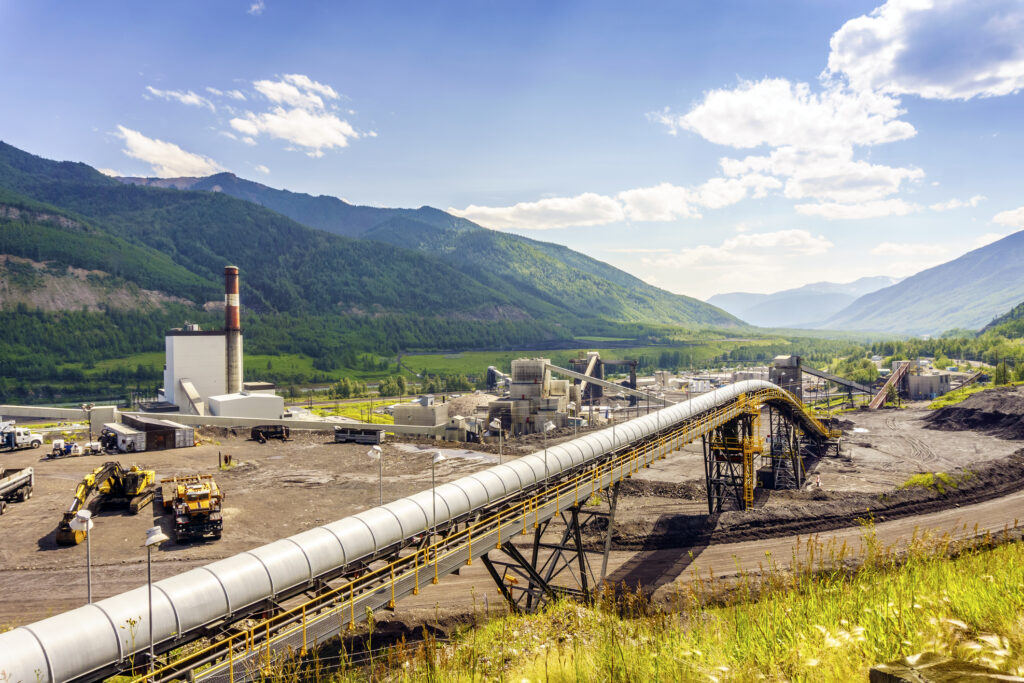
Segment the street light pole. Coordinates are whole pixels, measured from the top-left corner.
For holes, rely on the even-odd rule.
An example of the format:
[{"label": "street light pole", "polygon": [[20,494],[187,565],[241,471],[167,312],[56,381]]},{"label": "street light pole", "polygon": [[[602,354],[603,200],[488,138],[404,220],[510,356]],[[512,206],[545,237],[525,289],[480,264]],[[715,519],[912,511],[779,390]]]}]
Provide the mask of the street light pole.
[{"label": "street light pole", "polygon": [[502,424],[499,418],[495,418],[487,425],[492,429],[497,429],[499,436],[499,464],[503,463],[503,433]]},{"label": "street light pole", "polygon": [[435,451],[431,459],[432,505],[431,538],[431,545],[433,545],[436,534],[436,464],[445,460],[445,456],[439,451]]},{"label": "street light pole", "polygon": [[148,604],[149,650],[149,659],[148,664],[149,678],[152,679],[155,665],[155,646],[153,634],[153,613],[152,590],[152,551],[153,547],[165,541],[169,538],[158,525],[150,528],[147,532],[147,536],[145,542],[145,546],[147,550],[147,570]]},{"label": "street light pole", "polygon": [[547,432],[555,428],[555,425],[550,421],[546,421],[542,427],[544,440],[544,455],[545,477],[546,479],[549,475],[548,461],[547,452]]},{"label": "street light pole", "polygon": [[84,531],[86,539],[87,567],[87,595],[89,604],[93,603],[92,594],[91,567],[91,536],[90,531],[93,527],[94,523],[91,518],[91,511],[87,510],[79,510],[74,518],[69,522],[69,526],[75,531]]},{"label": "street light pole", "polygon": [[383,466],[382,449],[377,445],[373,445],[367,453],[367,456],[372,459],[377,459],[379,466],[379,505],[383,505]]}]

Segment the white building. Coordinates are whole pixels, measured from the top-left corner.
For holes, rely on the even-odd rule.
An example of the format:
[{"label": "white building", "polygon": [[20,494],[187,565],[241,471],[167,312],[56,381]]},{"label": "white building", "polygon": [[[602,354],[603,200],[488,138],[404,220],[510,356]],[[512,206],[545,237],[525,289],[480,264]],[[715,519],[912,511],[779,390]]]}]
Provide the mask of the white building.
[{"label": "white building", "polygon": [[215,416],[248,418],[279,419],[283,417],[284,411],[284,402],[283,397],[265,393],[253,394],[242,392],[242,393],[211,396],[207,399],[209,409],[208,413]]},{"label": "white building", "polygon": [[184,329],[169,330],[165,338],[164,400],[177,405],[182,413],[205,415],[205,397],[221,395],[226,392],[226,341],[224,331],[202,331],[197,324],[187,324]]}]

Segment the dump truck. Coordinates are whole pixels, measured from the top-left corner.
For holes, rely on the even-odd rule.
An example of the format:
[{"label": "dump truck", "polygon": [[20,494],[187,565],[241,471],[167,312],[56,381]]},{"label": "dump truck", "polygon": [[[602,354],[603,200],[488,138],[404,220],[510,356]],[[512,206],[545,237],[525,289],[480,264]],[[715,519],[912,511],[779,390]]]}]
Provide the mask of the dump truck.
[{"label": "dump truck", "polygon": [[222,506],[223,496],[212,475],[197,475],[169,478],[160,481],[171,485],[169,489],[164,487],[164,505],[167,510],[173,513],[176,538],[178,542],[209,537],[217,540],[221,537],[223,525]]},{"label": "dump truck", "polygon": [[[86,475],[78,485],[72,503],[64,513],[57,527],[56,538],[58,545],[73,545],[83,542],[86,532],[73,530],[69,524],[83,507],[116,508],[127,508],[131,514],[136,514],[153,500],[156,493],[155,474],[154,470],[144,470],[133,464],[127,468],[116,462],[108,462]],[[94,493],[98,497],[92,501],[88,500]]]},{"label": "dump truck", "polygon": [[17,427],[15,421],[12,420],[0,422],[0,448],[6,449],[10,451],[27,448],[39,448],[43,443],[43,438],[41,434],[29,430],[21,427]]},{"label": "dump truck", "polygon": [[5,512],[8,502],[23,502],[31,498],[34,485],[34,471],[32,467],[25,468],[0,468],[0,516]]}]

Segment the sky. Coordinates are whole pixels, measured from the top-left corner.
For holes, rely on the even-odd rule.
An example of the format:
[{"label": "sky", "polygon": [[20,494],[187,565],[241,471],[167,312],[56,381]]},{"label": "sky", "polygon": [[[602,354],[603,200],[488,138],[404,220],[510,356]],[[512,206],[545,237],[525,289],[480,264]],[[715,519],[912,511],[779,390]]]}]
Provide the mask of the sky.
[{"label": "sky", "polygon": [[873,275],[909,276],[1024,227],[1024,0],[821,0],[646,2],[442,2],[312,3],[277,0],[82,3],[0,0],[0,140],[44,157],[82,161],[113,175],[198,176],[227,171],[277,188],[336,196],[356,204],[398,207],[436,206],[491,228],[567,245],[673,292],[703,298],[731,291],[771,292],[818,281],[844,282]]}]

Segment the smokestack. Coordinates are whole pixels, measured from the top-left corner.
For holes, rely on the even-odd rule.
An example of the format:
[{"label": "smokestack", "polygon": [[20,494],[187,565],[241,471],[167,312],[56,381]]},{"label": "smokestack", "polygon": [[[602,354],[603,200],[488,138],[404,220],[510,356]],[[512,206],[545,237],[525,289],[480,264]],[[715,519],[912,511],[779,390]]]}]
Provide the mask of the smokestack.
[{"label": "smokestack", "polygon": [[242,389],[242,335],[240,325],[239,279],[239,269],[235,266],[226,266],[224,270],[225,282],[225,326],[226,348],[226,385],[225,389],[227,393],[239,393]]}]

